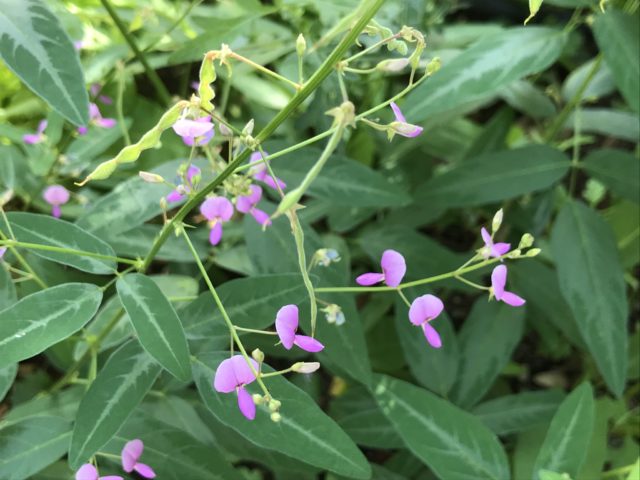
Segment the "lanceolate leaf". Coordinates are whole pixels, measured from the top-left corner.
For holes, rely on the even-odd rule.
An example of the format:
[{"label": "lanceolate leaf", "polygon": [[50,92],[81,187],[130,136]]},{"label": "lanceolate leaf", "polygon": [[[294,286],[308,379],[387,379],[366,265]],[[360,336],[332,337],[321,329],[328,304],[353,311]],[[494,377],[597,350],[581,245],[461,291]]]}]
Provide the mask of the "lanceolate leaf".
[{"label": "lanceolate leaf", "polygon": [[405,382],[379,374],[375,379],[374,394],[383,412],[392,423],[410,451],[431,468],[438,477],[450,480],[467,480],[474,478],[500,480],[509,479],[509,467],[505,453],[496,436],[475,417],[425,390]]},{"label": "lanceolate leaf", "polygon": [[584,383],[573,391],[560,406],[552,421],[541,449],[535,462],[533,480],[543,480],[540,476],[540,470],[547,470],[569,474],[572,478],[576,478],[588,450],[594,423],[594,408],[593,392],[590,383]]},{"label": "lanceolate leaf", "polygon": [[21,480],[29,478],[61,457],[67,451],[71,430],[71,426],[69,421],[56,416],[34,416],[5,424],[0,430],[0,477],[4,480]]},{"label": "lanceolate leaf", "polygon": [[150,278],[141,274],[129,274],[119,279],[117,283],[118,295],[136,331],[139,341],[148,353],[152,356],[165,368],[179,379],[187,382],[190,378],[190,369],[189,352],[186,339],[182,325],[173,307],[155,282]]},{"label": "lanceolate leaf", "polygon": [[137,342],[132,340],[113,353],[83,398],[77,412],[69,453],[69,464],[75,470],[111,439],[141,401],[152,386],[162,368],[141,348]]},{"label": "lanceolate leaf", "polygon": [[89,108],[83,73],[78,56],[71,41],[57,19],[42,0],[0,0],[0,56],[9,68],[15,72],[21,79],[27,85],[67,119],[77,125],[86,125],[88,121]]},{"label": "lanceolate leaf", "polygon": [[17,296],[15,286],[12,280],[11,275],[7,269],[0,267],[0,310],[4,309],[14,304],[17,300]]},{"label": "lanceolate leaf", "polygon": [[[269,389],[273,397],[282,401],[281,413],[282,419],[277,423],[271,422],[269,410],[266,405],[258,406],[255,420],[248,422],[238,410],[235,394],[222,394],[215,391],[212,386],[215,369],[228,354],[202,354],[194,364],[194,375],[199,392],[207,407],[219,420],[240,433],[254,443],[268,449],[272,449],[310,464],[350,478],[367,479],[371,476],[370,466],[358,448],[343,430],[318,407],[308,395],[279,375],[269,379]],[[246,388],[252,393],[258,393],[255,382]]]},{"label": "lanceolate leaf", "polygon": [[[105,242],[74,224],[47,215],[17,212],[12,212],[7,215],[11,228],[15,235],[16,240],[24,242],[69,249],[78,250],[109,257],[115,257],[115,251]],[[113,274],[117,268],[116,262],[111,259],[97,258],[75,254],[35,249],[30,249],[32,253],[48,260],[71,266],[80,270],[96,274]],[[3,231],[8,231],[2,221]]]},{"label": "lanceolate leaf", "polygon": [[604,184],[614,193],[640,204],[640,160],[632,153],[620,150],[608,149],[601,149],[595,151],[587,156],[583,161],[583,165],[590,176],[600,181]]},{"label": "lanceolate leaf", "polygon": [[89,284],[69,283],[44,290],[25,297],[12,306],[0,312],[0,368],[35,355],[72,334],[85,325],[95,314],[102,298],[102,292],[97,286]]},{"label": "lanceolate leaf", "polygon": [[618,396],[622,394],[625,385],[627,366],[627,324],[628,311],[623,274],[618,255],[616,244],[610,227],[598,214],[580,202],[568,200],[558,216],[552,232],[551,241],[552,252],[556,263],[561,292],[569,305],[583,337],[591,353],[611,392]]},{"label": "lanceolate leaf", "polygon": [[0,368],[0,402],[3,400],[8,391],[11,387],[17,373],[17,364],[10,364],[10,365]]}]

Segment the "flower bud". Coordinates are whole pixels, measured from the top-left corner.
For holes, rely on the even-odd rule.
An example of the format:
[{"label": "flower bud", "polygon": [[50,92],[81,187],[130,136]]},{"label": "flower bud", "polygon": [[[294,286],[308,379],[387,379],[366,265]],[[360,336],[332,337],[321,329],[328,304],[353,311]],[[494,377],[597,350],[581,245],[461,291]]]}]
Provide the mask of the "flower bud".
[{"label": "flower bud", "polygon": [[168,206],[168,203],[165,196],[160,199],[160,207],[162,211],[166,211]]},{"label": "flower bud", "polygon": [[252,397],[253,402],[257,405],[261,405],[264,401],[263,396],[259,394],[253,394]]},{"label": "flower bud", "polygon": [[258,362],[258,363],[262,363],[264,360],[265,356],[263,352],[259,349],[257,348],[252,351],[252,358]]},{"label": "flower bud", "polygon": [[243,127],[242,134],[244,136],[250,136],[253,132],[255,123],[253,118]]},{"label": "flower bud", "polygon": [[492,233],[494,233],[498,231],[502,223],[503,219],[503,209],[499,209],[495,214],[492,221]]},{"label": "flower bud", "polygon": [[278,412],[273,412],[270,417],[272,421],[276,423],[280,422],[282,417],[281,416]]},{"label": "flower bud", "polygon": [[527,257],[534,257],[541,253],[541,249],[539,248],[533,248],[529,250],[528,250],[525,255]]},{"label": "flower bud", "polygon": [[345,323],[345,317],[340,306],[336,304],[331,304],[320,310],[325,313],[325,318],[328,323],[334,323],[339,326]]},{"label": "flower bud", "polygon": [[232,130],[223,123],[219,123],[219,131],[221,135],[226,136],[232,136],[233,134]]},{"label": "flower bud", "polygon": [[296,41],[296,49],[298,56],[302,57],[304,54],[306,50],[306,41],[303,35],[304,34],[299,34]]},{"label": "flower bud", "polygon": [[162,183],[164,182],[164,178],[162,176],[148,172],[144,171],[139,171],[139,175],[142,180],[148,183]]},{"label": "flower bud", "polygon": [[299,373],[309,374],[317,371],[320,367],[320,362],[298,362],[291,367],[294,372]]},{"label": "flower bud", "polygon": [[398,72],[404,69],[409,63],[409,59],[405,58],[399,58],[393,59],[384,60],[378,63],[375,68],[379,71],[384,72]]},{"label": "flower bud", "polygon": [[268,407],[271,412],[277,412],[281,406],[281,402],[275,399],[273,399],[269,401]]},{"label": "flower bud", "polygon": [[425,75],[427,76],[431,76],[439,70],[441,66],[441,61],[439,57],[435,57],[431,60],[430,60],[426,67],[425,71]]},{"label": "flower bud", "polygon": [[532,246],[534,242],[534,237],[530,234],[529,233],[525,233],[521,238],[521,239],[518,246],[519,249],[524,249],[528,248]]},{"label": "flower bud", "polygon": [[515,259],[520,257],[522,252],[521,251],[520,249],[516,249],[506,254],[507,258]]}]

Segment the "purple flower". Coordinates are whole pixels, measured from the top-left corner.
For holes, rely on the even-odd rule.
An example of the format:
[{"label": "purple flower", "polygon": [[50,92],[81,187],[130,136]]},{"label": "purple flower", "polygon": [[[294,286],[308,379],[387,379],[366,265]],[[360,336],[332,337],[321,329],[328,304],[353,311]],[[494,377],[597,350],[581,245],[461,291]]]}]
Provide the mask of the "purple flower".
[{"label": "purple flower", "polygon": [[195,176],[199,176],[201,173],[201,169],[194,165],[190,165],[187,170],[186,177],[186,185],[184,184],[179,185],[178,190],[174,190],[167,195],[166,199],[168,203],[173,203],[181,201],[185,197],[181,192],[187,191],[191,191],[194,187],[194,182],[193,180]]},{"label": "purple flower", "polygon": [[123,480],[121,476],[105,476],[99,477],[96,467],[91,464],[86,464],[82,465],[76,473],[75,480]]},{"label": "purple flower", "polygon": [[[113,128],[116,124],[116,120],[112,118],[103,118],[99,110],[98,106],[94,103],[90,103],[89,108],[90,124],[95,125],[102,128]],[[82,126],[77,129],[77,132],[81,135],[85,135],[88,131],[88,126]]]},{"label": "purple flower", "polygon": [[[256,380],[255,375],[242,355],[236,355],[223,361],[216,370],[213,387],[216,391],[222,393],[229,393],[236,391],[238,402],[238,406],[242,414],[249,420],[254,420],[256,413],[256,407],[250,394],[245,390],[244,386],[249,384]],[[254,359],[249,359],[255,371],[259,370],[258,364]]]},{"label": "purple flower", "polygon": [[45,141],[46,137],[44,134],[44,130],[46,129],[48,124],[47,120],[43,120],[39,122],[39,124],[36,133],[32,134],[27,134],[23,135],[23,142],[27,144],[37,144]]},{"label": "purple flower", "polygon": [[513,293],[505,290],[507,275],[507,267],[504,265],[500,265],[495,267],[491,275],[492,291],[496,299],[505,303],[511,306],[517,307],[525,304],[525,300]]},{"label": "purple flower", "polygon": [[277,333],[284,347],[288,350],[292,348],[294,344],[300,348],[308,352],[318,352],[324,349],[324,345],[312,337],[296,334],[299,322],[298,315],[298,307],[292,304],[284,306],[278,311],[275,323]]},{"label": "purple flower", "polygon": [[82,40],[78,40],[73,42],[73,45],[76,51],[80,51],[83,47],[83,42]]},{"label": "purple flower", "polygon": [[[260,151],[252,152],[249,163],[251,167],[249,174],[255,179],[264,183],[271,188],[275,190],[286,188],[286,183],[279,178],[271,176],[263,159],[264,157]],[[265,155],[269,155],[266,151]]]},{"label": "purple flower", "polygon": [[103,95],[99,95],[99,94],[101,90],[101,85],[97,83],[95,83],[90,86],[90,91],[91,95],[98,98],[103,104],[108,105],[112,105],[113,101],[110,96]]},{"label": "purple flower", "polygon": [[255,207],[261,199],[262,193],[262,188],[256,185],[251,185],[250,187],[251,193],[246,196],[238,196],[236,200],[236,208],[240,213],[250,213],[258,223],[263,226],[269,226],[272,222],[267,213]]},{"label": "purple flower", "polygon": [[0,259],[2,259],[2,258],[6,252],[7,251],[7,247],[0,247]]},{"label": "purple flower", "polygon": [[209,242],[215,246],[220,242],[222,234],[222,223],[228,221],[233,215],[234,210],[231,202],[226,197],[215,197],[213,198],[209,198],[202,203],[200,207],[201,214],[209,221],[210,231]]},{"label": "purple flower", "polygon": [[43,197],[46,202],[52,206],[51,214],[58,219],[61,215],[61,211],[60,206],[65,204],[69,201],[70,195],[69,191],[64,187],[60,185],[53,185],[46,188],[43,193]]},{"label": "purple flower", "polygon": [[390,105],[393,111],[396,121],[390,124],[392,131],[391,136],[396,133],[402,136],[412,138],[417,136],[421,134],[424,128],[413,124],[408,123],[405,118],[400,109],[395,102],[391,102]]},{"label": "purple flower", "polygon": [[422,327],[426,338],[429,344],[435,348],[440,348],[442,345],[441,339],[438,333],[430,324],[432,320],[438,317],[444,308],[443,302],[437,297],[430,294],[426,294],[415,299],[412,303],[409,312],[409,318],[412,324]]},{"label": "purple flower", "polygon": [[505,254],[509,251],[510,247],[510,243],[493,243],[492,237],[483,226],[481,230],[481,235],[483,240],[486,246],[480,250],[480,252],[484,259],[488,259],[489,257],[493,257],[497,258]]},{"label": "purple flower", "polygon": [[194,120],[182,118],[175,122],[172,128],[178,135],[182,137],[184,143],[189,146],[195,145],[200,146],[207,144],[214,135],[214,126],[209,116],[204,116]]},{"label": "purple flower", "polygon": [[366,273],[361,275],[356,278],[356,282],[361,285],[366,286],[372,285],[384,281],[389,287],[397,287],[401,282],[406,272],[406,265],[404,257],[397,251],[389,249],[384,251],[381,260],[381,265],[383,273]]},{"label": "purple flower", "polygon": [[135,471],[144,478],[150,479],[155,478],[156,474],[151,467],[145,464],[138,462],[139,458],[142,456],[144,445],[140,439],[135,439],[126,443],[121,454],[122,466],[125,472],[129,473]]}]

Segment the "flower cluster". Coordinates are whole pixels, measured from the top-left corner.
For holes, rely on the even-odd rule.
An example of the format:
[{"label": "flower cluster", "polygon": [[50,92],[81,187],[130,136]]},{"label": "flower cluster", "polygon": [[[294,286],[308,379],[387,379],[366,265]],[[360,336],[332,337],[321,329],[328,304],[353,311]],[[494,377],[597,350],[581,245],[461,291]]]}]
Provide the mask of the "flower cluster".
[{"label": "flower cluster", "polygon": [[[127,473],[136,472],[145,479],[152,479],[156,477],[154,470],[149,466],[138,461],[142,455],[144,448],[143,442],[139,439],[135,439],[126,443],[121,453],[121,461],[123,470]],[[97,468],[93,465],[88,463],[81,466],[76,473],[75,480],[124,480],[121,476],[114,475],[104,476],[100,477]]]}]

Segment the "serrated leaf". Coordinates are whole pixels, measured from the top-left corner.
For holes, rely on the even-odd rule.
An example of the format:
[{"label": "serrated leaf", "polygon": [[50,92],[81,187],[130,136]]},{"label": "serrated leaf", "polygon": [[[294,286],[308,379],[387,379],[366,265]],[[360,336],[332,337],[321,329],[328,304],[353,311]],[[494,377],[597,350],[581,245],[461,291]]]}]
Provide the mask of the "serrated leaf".
[{"label": "serrated leaf", "polygon": [[438,477],[450,480],[467,480],[474,478],[501,480],[510,478],[508,461],[505,453],[496,436],[475,417],[450,403],[421,388],[388,376],[376,375],[375,380],[374,394],[383,412],[392,423],[410,451],[424,462]]},{"label": "serrated leaf", "polygon": [[554,416],[534,466],[533,480],[542,480],[540,470],[548,470],[556,472],[567,473],[574,478],[578,473],[587,453],[594,423],[594,408],[593,392],[590,383],[583,383],[570,394],[563,402]]},{"label": "serrated leaf", "polygon": [[613,193],[640,204],[640,159],[631,153],[623,150],[607,149],[600,149],[592,152],[584,158],[583,163],[585,169],[590,176],[605,184]]},{"label": "serrated leaf", "polygon": [[46,416],[42,415],[28,418],[6,424],[0,429],[0,478],[7,480],[21,480],[29,478],[34,474],[51,464],[64,455],[67,449],[71,430],[71,426],[69,421],[56,416]]},{"label": "serrated leaf", "polygon": [[69,451],[69,464],[75,470],[112,438],[151,388],[162,368],[139,346],[138,342],[132,340],[121,347],[112,354],[84,396],[78,408]]},{"label": "serrated leaf", "polygon": [[614,237],[610,227],[598,214],[580,202],[567,200],[558,217],[552,231],[551,240],[552,253],[556,263],[561,292],[572,311],[583,338],[611,392],[618,396],[622,394],[625,385],[627,368],[627,327],[628,309],[623,271],[620,262]]},{"label": "serrated leaf", "polygon": [[[277,423],[271,422],[269,410],[266,405],[257,406],[256,420],[249,422],[239,412],[235,395],[218,393],[211,386],[216,367],[228,356],[223,354],[202,354],[194,364],[194,376],[200,394],[208,409],[222,422],[240,433],[251,441],[267,449],[275,449],[279,452],[293,457],[310,464],[352,478],[367,479],[371,476],[370,466],[360,451],[348,436],[334,421],[323,412],[308,395],[279,375],[268,379],[268,387],[274,398],[281,399],[282,405],[280,412],[283,418]],[[255,383],[246,387],[251,393],[258,392]],[[273,371],[267,367],[265,371]]]},{"label": "serrated leaf", "polygon": [[[17,240],[23,242],[83,251],[108,257],[116,257],[115,251],[110,246],[99,238],[72,223],[46,215],[21,212],[9,212],[7,217]],[[68,265],[83,271],[96,274],[113,274],[117,269],[116,261],[109,258],[97,258],[68,253],[34,249],[29,250],[35,255],[61,264]],[[0,222],[3,231],[9,231],[4,222]]]},{"label": "serrated leaf", "polygon": [[0,0],[0,56],[11,70],[19,76],[24,83],[67,119],[77,125],[87,125],[89,118],[89,107],[83,72],[80,64],[78,55],[71,41],[58,20],[42,0]]},{"label": "serrated leaf", "polygon": [[190,380],[190,369],[189,350],[182,325],[173,307],[155,282],[150,278],[142,274],[128,274],[118,280],[116,285],[119,297],[131,321],[143,348],[159,363],[177,378],[184,381]]},{"label": "serrated leaf", "polygon": [[66,338],[84,326],[95,314],[102,298],[102,291],[96,286],[91,284],[69,283],[50,288],[27,296],[12,306],[0,312],[0,368],[36,355],[56,343]]}]

